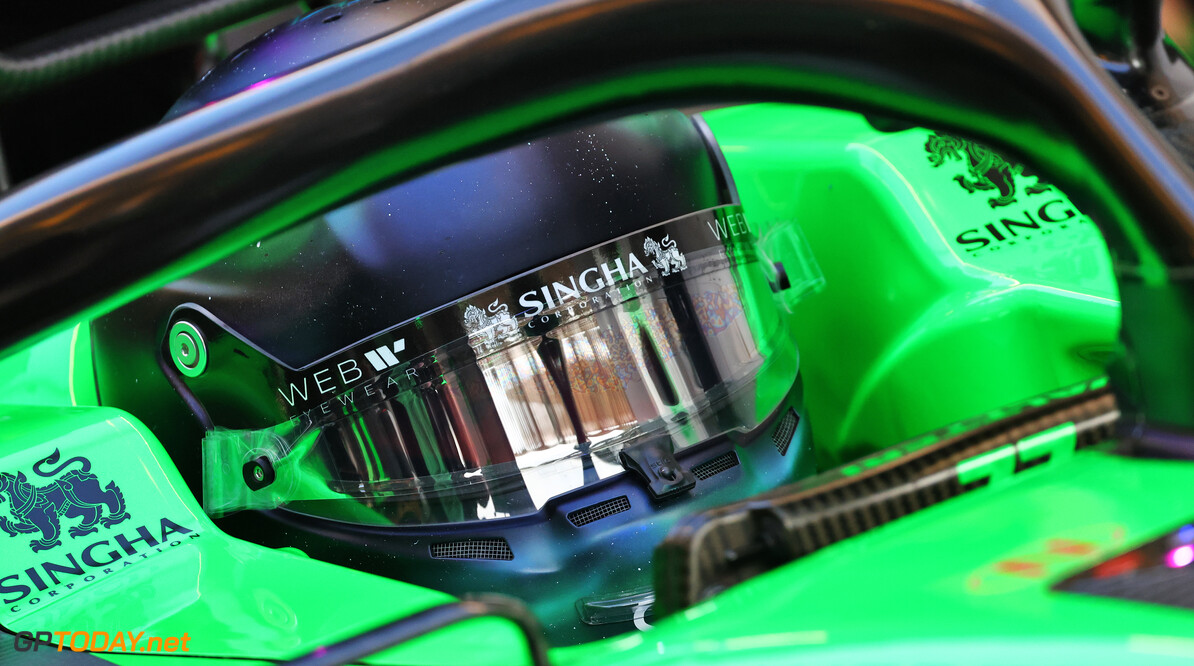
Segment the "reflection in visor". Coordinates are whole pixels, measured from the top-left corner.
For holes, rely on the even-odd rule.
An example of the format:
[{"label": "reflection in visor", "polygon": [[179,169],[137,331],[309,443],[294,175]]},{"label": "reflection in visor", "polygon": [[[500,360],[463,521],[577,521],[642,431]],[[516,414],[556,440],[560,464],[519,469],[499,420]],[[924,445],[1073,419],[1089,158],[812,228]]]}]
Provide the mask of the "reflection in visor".
[{"label": "reflection in visor", "polygon": [[[703,211],[573,256],[435,312],[454,316],[467,335],[422,354],[334,404],[342,413],[330,421],[295,424],[274,456],[276,467],[293,477],[275,491],[292,510],[355,522],[421,524],[468,521],[521,515],[539,510],[550,499],[623,471],[617,452],[642,440],[667,435],[676,452],[727,433],[744,433],[758,426],[773,412],[796,377],[796,351],[787,337],[751,235],[725,239],[714,232],[718,211]],[[218,455],[234,459],[247,454],[227,449]]]}]

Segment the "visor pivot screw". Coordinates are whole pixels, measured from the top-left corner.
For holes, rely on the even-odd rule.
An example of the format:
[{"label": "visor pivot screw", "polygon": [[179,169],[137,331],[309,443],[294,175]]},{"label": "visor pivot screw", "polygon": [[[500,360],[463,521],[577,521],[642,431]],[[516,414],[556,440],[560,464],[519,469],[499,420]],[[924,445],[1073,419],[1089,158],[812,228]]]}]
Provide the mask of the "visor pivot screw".
[{"label": "visor pivot screw", "polygon": [[260,456],[245,463],[242,469],[242,475],[246,484],[251,490],[256,491],[264,488],[274,482],[276,478],[276,471],[270,460],[267,456]]},{"label": "visor pivot screw", "polygon": [[171,327],[168,338],[169,349],[174,365],[184,376],[193,378],[199,376],[205,371],[207,362],[207,353],[205,340],[200,330],[193,324],[187,321],[178,321]]},{"label": "visor pivot screw", "polygon": [[677,477],[676,471],[672,468],[668,466],[661,466],[658,471],[659,476],[664,479],[668,481],[675,481]]},{"label": "visor pivot screw", "polygon": [[773,262],[774,276],[770,282],[771,289],[777,293],[791,288],[791,281],[782,262]]}]

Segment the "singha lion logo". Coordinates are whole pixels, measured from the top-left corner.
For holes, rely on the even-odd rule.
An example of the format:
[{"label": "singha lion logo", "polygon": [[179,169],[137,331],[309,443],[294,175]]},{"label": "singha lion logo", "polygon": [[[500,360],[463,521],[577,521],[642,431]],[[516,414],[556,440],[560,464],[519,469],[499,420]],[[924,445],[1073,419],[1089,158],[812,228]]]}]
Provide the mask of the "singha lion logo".
[{"label": "singha lion logo", "polygon": [[931,166],[940,167],[948,160],[959,160],[965,163],[968,175],[955,175],[954,180],[968,192],[997,190],[999,195],[990,197],[987,201],[992,209],[1009,205],[1016,201],[1015,176],[1036,177],[1036,183],[1025,188],[1027,194],[1043,193],[1050,189],[1050,185],[1043,182],[1021,164],[1008,161],[985,146],[957,137],[937,132],[927,139],[925,146]]},{"label": "singha lion logo", "polygon": [[467,306],[463,320],[465,328],[470,337],[478,337],[485,345],[491,345],[514,336],[518,331],[517,321],[508,313],[508,306],[497,300],[487,306],[488,313],[473,305]]},{"label": "singha lion logo", "polygon": [[646,237],[643,246],[644,252],[650,256],[652,265],[656,267],[662,276],[667,276],[687,269],[687,263],[683,254],[678,249],[675,241],[670,239],[670,235],[666,235],[660,243],[649,237]]},{"label": "singha lion logo", "polygon": [[40,477],[52,477],[72,464],[79,463],[79,467],[68,472],[63,476],[44,486],[36,486],[28,482],[24,473],[0,473],[0,503],[7,501],[12,520],[0,515],[0,530],[10,535],[41,533],[41,538],[30,541],[30,547],[35,552],[46,550],[62,545],[60,538],[60,518],[83,518],[82,522],[69,528],[68,533],[73,539],[100,531],[97,525],[109,527],[131,518],[125,507],[124,498],[114,481],[102,489],[97,476],[89,472],[90,461],[82,457],[74,457],[46,472],[42,466],[57,464],[60,454],[57,448],[52,454],[34,465],[34,472]]}]

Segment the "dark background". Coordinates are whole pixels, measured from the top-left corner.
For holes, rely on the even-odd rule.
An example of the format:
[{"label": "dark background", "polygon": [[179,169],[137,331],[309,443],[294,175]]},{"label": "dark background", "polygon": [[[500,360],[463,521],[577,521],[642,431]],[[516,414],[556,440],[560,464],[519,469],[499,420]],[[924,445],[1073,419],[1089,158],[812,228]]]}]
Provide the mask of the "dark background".
[{"label": "dark background", "polygon": [[[326,0],[306,0],[230,28],[217,35],[65,82],[61,85],[12,100],[0,102],[0,191],[157,123],[184,91],[226,54],[272,26],[333,2]],[[0,54],[14,58],[47,52],[103,30],[105,17],[124,10],[175,5],[194,0],[58,0],[52,3],[8,1],[0,18]],[[1174,42],[1188,53],[1194,53],[1194,0],[1164,0],[1164,25]]]},{"label": "dark background", "polygon": [[[180,95],[220,58],[252,37],[309,9],[329,4],[325,2],[295,3],[291,6],[229,30],[210,39],[181,46],[77,78],[55,87],[0,104],[0,143],[10,185],[18,183],[157,123]],[[58,0],[54,2],[6,2],[0,24],[0,52],[6,56],[21,57],[48,52],[92,35],[105,26],[95,23],[115,12],[135,6],[178,4],[173,0],[102,0]]]}]

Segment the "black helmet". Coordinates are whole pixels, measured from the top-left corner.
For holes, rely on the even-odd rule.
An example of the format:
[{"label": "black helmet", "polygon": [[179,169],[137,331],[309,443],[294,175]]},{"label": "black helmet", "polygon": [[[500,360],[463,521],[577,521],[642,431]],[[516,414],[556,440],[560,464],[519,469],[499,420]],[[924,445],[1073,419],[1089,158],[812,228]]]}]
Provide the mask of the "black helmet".
[{"label": "black helmet", "polygon": [[[698,120],[671,110],[564,132],[451,166],[374,194],[265,239],[93,322],[93,343],[101,402],[134,412],[158,434],[207,510],[236,536],[454,593],[501,591],[528,601],[558,644],[608,635],[649,620],[651,551],[679,516],[757,493],[814,471],[802,410],[797,351],[787,331],[785,303],[803,259],[792,236],[759,240],[737,203],[722,159]],[[353,2],[324,9],[265,34],[214,69],[171,112],[180,115],[328,56],[409,20],[386,3]]]}]

